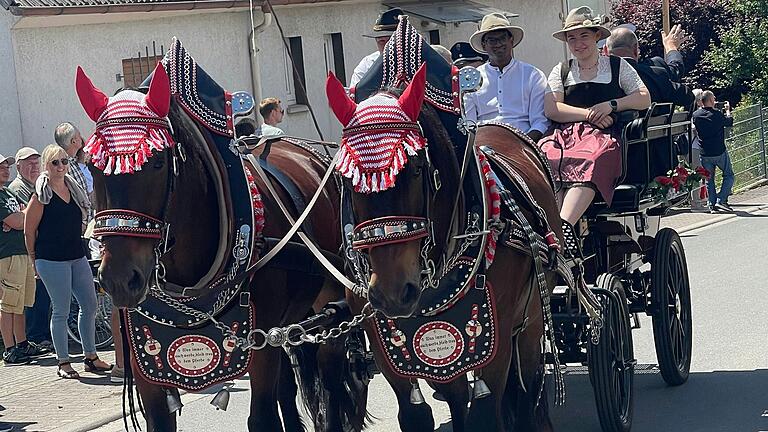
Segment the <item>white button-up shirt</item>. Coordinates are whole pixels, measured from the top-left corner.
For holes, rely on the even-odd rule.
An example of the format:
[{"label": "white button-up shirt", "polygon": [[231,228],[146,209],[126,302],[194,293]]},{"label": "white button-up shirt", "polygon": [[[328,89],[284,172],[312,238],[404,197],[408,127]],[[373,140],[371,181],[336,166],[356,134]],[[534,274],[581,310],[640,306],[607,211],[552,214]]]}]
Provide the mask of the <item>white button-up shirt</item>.
[{"label": "white button-up shirt", "polygon": [[375,51],[362,59],[359,63],[354,70],[349,83],[349,87],[355,86],[363,77],[369,70],[373,64],[381,55],[379,51]]},{"label": "white button-up shirt", "polygon": [[547,89],[547,81],[543,72],[532,65],[514,59],[500,72],[498,68],[486,63],[478,67],[483,79],[482,86],[477,92],[466,94],[464,100],[467,118],[479,122],[496,121],[509,124],[527,133],[534,130],[544,133],[548,130],[550,123],[544,113],[544,96]]}]

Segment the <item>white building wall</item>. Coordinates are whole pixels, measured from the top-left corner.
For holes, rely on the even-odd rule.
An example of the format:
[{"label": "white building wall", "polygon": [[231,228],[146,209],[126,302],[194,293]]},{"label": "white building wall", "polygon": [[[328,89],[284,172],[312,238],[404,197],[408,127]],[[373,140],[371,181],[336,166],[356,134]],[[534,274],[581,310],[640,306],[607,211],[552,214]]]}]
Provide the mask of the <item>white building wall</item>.
[{"label": "white building wall", "polygon": [[230,90],[252,90],[247,42],[249,23],[248,14],[243,12],[171,17],[155,20],[40,28],[20,28],[13,30],[18,91],[21,96],[21,121],[24,144],[40,149],[53,142],[53,131],[61,121],[71,121],[79,127],[85,137],[92,132],[94,125],[84,112],[76,95],[74,84],[76,67],[80,64],[96,85],[109,96],[124,84],[116,79],[116,74],[122,73],[122,59],[133,57],[147,45],[151,46],[153,41],[168,48],[173,36],[177,37],[205,70],[224,87]]},{"label": "white building wall", "polygon": [[[122,72],[121,59],[133,57],[154,41],[167,47],[176,35],[205,70],[227,90],[253,90],[249,52],[250,17],[247,10],[161,17],[147,13],[25,18],[11,30],[20,107],[14,109],[21,115],[8,121],[4,114],[0,124],[15,126],[24,144],[40,149],[53,141],[53,128],[62,121],[74,121],[86,136],[94,126],[81,109],[74,90],[74,76],[77,65],[82,65],[97,86],[110,95],[123,85],[114,76]],[[328,109],[324,91],[324,84],[328,68],[324,51],[325,34],[342,32],[347,80],[360,59],[376,49],[374,40],[363,37],[384,7],[379,2],[363,1],[358,3],[333,3],[277,8],[277,14],[287,37],[301,36],[309,100],[313,107],[325,139],[335,141],[339,139],[341,127]],[[561,0],[477,0],[487,5],[521,15],[514,22],[525,29],[527,35],[515,52],[516,57],[533,64],[548,73],[554,64],[564,59],[564,45],[550,36],[560,25]],[[274,96],[284,101],[286,115],[281,126],[288,134],[319,139],[307,109],[289,105],[289,82],[292,78],[277,27],[274,22],[257,36],[259,78],[262,97]],[[460,40],[466,40],[478,27],[474,22],[458,25],[438,26],[442,44],[447,47]],[[255,24],[262,22],[261,12],[255,12]],[[0,31],[0,55],[4,47]],[[5,21],[10,15],[6,12],[1,13]]]},{"label": "white building wall", "polygon": [[16,18],[9,14],[0,12],[0,78],[0,102],[0,131],[2,131],[2,139],[0,139],[0,153],[6,156],[13,156],[22,145],[22,134],[19,101],[16,83],[16,75],[11,31],[10,29]]}]

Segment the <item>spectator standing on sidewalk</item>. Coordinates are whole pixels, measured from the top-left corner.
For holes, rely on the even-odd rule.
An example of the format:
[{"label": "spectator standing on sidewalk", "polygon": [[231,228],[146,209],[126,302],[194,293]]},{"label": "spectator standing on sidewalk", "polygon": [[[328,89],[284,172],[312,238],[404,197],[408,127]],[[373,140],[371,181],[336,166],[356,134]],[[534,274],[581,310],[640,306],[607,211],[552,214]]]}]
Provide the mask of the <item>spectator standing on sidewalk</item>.
[{"label": "spectator standing on sidewalk", "polygon": [[[50,351],[53,347],[50,331],[50,298],[41,280],[36,276],[35,301],[33,306],[26,308],[25,313],[27,338],[32,343],[44,350]],[[30,147],[23,147],[17,151],[15,159],[18,173],[15,179],[7,187],[14,193],[25,207],[28,203],[34,191],[35,183],[40,173],[40,154],[34,149]]]},{"label": "spectator standing on sidewalk", "polygon": [[[78,157],[78,152],[84,147],[84,141],[80,132],[72,123],[65,122],[58,125],[54,133],[54,137],[56,142],[66,153],[69,160],[69,169],[68,174],[75,180],[82,190],[88,192],[88,182],[84,173],[79,164]],[[91,208],[90,196],[87,196],[89,209]],[[88,221],[92,218],[89,210]]]},{"label": "spectator standing on sidewalk", "polygon": [[2,222],[2,229],[0,233],[0,278],[2,294],[0,301],[0,330],[6,350],[2,353],[2,358],[6,365],[28,363],[31,357],[46,353],[29,343],[26,336],[24,309],[33,305],[35,298],[35,288],[34,271],[25,247],[23,230],[25,217],[20,200],[5,185],[10,176],[10,168],[15,162],[14,158],[0,155],[0,218]]},{"label": "spectator standing on sidewalk", "polygon": [[51,331],[58,358],[58,376],[69,379],[80,377],[72,367],[68,351],[67,318],[69,314],[71,298],[73,294],[79,305],[78,327],[82,342],[86,372],[108,372],[113,367],[97,357],[95,345],[95,320],[97,301],[91,269],[86,258],[85,246],[81,240],[82,226],[88,215],[89,205],[86,193],[67,173],[71,166],[69,154],[57,145],[49,145],[43,151],[42,158],[44,169],[36,183],[35,193],[30,200],[24,227],[27,252],[34,260],[35,269],[44,282],[53,303],[53,314],[51,322]]},{"label": "spectator standing on sidewalk", "polygon": [[[712,91],[707,90],[701,93],[702,107],[693,113],[693,122],[696,128],[701,148],[701,165],[711,173],[707,183],[710,212],[715,213],[719,210],[732,211],[728,199],[731,193],[735,178],[729,154],[725,145],[725,128],[734,126],[728,102],[724,105],[725,114],[720,110],[715,108],[716,99]],[[719,193],[716,191],[715,176],[715,168],[719,168],[722,172],[723,181]]]}]

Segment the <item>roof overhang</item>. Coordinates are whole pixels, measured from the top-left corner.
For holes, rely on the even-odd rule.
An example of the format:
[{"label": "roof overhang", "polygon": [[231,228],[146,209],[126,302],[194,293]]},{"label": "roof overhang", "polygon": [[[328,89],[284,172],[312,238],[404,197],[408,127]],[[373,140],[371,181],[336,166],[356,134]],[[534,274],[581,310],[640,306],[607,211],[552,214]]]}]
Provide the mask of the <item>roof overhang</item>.
[{"label": "roof overhang", "polygon": [[[74,5],[67,1],[13,0],[0,0],[0,4],[14,15],[19,16],[39,16],[95,14],[149,12],[194,11],[218,9],[250,8],[251,2],[247,0],[203,0],[161,1],[155,0],[132,2],[123,2],[116,0],[110,4],[110,0],[95,2],[88,4]],[[273,6],[307,5],[329,3],[341,3],[345,0],[270,0]],[[263,9],[268,7],[264,0],[252,0],[253,7]]]},{"label": "roof overhang", "polygon": [[408,15],[413,16],[442,25],[453,24],[458,24],[466,22],[480,22],[484,16],[490,13],[501,13],[512,19],[520,15],[484,5],[471,0],[434,0],[428,1],[406,0],[403,1],[395,0],[385,1],[382,3],[388,7],[399,7]]}]

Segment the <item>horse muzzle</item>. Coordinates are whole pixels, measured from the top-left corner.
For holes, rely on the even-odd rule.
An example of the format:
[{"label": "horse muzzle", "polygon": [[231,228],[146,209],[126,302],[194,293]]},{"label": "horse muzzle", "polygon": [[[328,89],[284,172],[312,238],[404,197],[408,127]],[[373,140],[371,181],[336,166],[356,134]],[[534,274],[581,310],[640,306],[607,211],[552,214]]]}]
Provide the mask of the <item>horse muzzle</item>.
[{"label": "horse muzzle", "polygon": [[376,283],[370,286],[369,290],[368,299],[374,309],[393,319],[410,317],[417,312],[421,293],[420,285],[408,282],[398,289],[383,289],[380,283]]},{"label": "horse muzzle", "polygon": [[144,273],[136,267],[130,266],[120,267],[103,263],[99,269],[98,276],[100,284],[110,295],[115,306],[120,307],[133,308],[145,300],[148,290],[147,278]]}]

